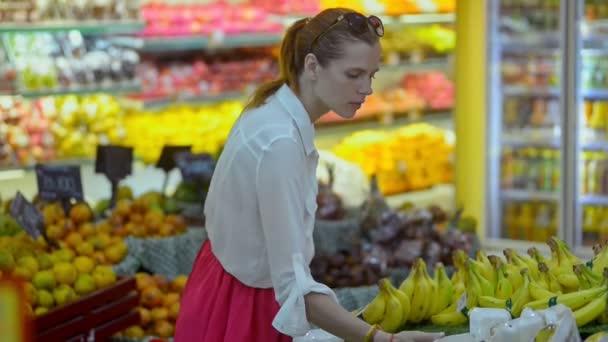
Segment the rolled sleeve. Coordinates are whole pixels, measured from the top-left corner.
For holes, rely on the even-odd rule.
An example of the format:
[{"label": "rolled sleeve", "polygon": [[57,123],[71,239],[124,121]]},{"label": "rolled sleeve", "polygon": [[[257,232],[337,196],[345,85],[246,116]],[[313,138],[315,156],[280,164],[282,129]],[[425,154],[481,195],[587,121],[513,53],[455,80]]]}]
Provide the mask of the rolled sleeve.
[{"label": "rolled sleeve", "polygon": [[304,296],[311,292],[327,294],[337,302],[336,294],[328,287],[313,280],[305,257],[307,237],[304,216],[306,211],[305,198],[311,190],[306,188],[307,171],[304,153],[296,141],[289,138],[281,138],[272,143],[264,152],[257,169],[256,184],[260,214],[267,251],[273,286],[276,298],[281,307],[273,321],[273,326],[282,333],[292,336],[303,336],[312,328],[307,319]]}]

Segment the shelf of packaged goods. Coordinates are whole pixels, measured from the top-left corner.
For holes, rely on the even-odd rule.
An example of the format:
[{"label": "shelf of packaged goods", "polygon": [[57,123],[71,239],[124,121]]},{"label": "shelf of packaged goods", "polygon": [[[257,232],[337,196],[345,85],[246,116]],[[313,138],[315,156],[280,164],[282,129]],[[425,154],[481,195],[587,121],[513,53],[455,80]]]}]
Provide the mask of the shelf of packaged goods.
[{"label": "shelf of packaged goods", "polygon": [[[542,97],[555,97],[559,96],[559,89],[551,87],[539,86],[503,86],[503,95],[508,96],[519,96]],[[582,97],[589,100],[604,100],[608,99],[608,89],[583,89],[581,92]]]},{"label": "shelf of packaged goods", "polygon": [[553,133],[553,129],[525,129],[521,130],[502,132],[502,144],[513,147],[536,147],[559,148],[560,144],[559,136]]},{"label": "shelf of packaged goods", "polygon": [[62,32],[76,30],[84,34],[128,34],[140,32],[145,26],[144,21],[134,20],[127,21],[123,20],[106,20],[102,21],[62,21],[52,22],[30,23],[0,23],[0,33],[13,33],[36,32]]},{"label": "shelf of packaged goods", "polygon": [[48,96],[71,95],[69,94],[79,95],[101,93],[118,95],[123,94],[135,93],[141,90],[141,84],[135,81],[133,82],[126,82],[114,84],[85,86],[81,86],[72,88],[46,89],[42,90],[17,90],[17,93],[12,95],[19,95],[25,98],[36,98]]},{"label": "shelf of packaged goods", "polygon": [[212,37],[196,36],[174,37],[143,37],[142,51],[147,52],[154,52],[177,51],[207,49],[224,49],[246,47],[255,47],[274,46],[279,45],[283,34],[277,33],[242,33],[244,34],[226,35],[215,35]]},{"label": "shelf of packaged goods", "polygon": [[559,193],[551,191],[529,190],[507,189],[501,189],[501,199],[508,201],[542,201],[555,202],[559,200]]}]

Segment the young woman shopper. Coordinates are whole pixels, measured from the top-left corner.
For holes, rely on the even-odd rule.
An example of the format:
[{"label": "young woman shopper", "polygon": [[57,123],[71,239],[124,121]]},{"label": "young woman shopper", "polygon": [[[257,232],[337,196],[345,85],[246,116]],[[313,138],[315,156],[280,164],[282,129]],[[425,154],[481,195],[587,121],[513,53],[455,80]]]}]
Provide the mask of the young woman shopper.
[{"label": "young woman shopper", "polygon": [[318,153],[314,144],[314,122],[330,110],[345,118],[352,118],[372,91],[371,83],[381,61],[380,39],[385,31],[381,20],[374,16],[367,17],[349,9],[335,8],[326,10],[313,17],[296,21],[287,31],[280,47],[280,78],[263,85],[258,89],[233,127],[217,165],[205,204],[206,227],[209,239],[202,245],[183,294],[175,336],[176,342],[283,342],[305,334],[314,325],[348,341],[424,342],[437,340],[441,335],[411,331],[389,334],[354,317],[339,305],[333,290],[313,280],[308,266],[315,252],[312,237],[316,209]]}]

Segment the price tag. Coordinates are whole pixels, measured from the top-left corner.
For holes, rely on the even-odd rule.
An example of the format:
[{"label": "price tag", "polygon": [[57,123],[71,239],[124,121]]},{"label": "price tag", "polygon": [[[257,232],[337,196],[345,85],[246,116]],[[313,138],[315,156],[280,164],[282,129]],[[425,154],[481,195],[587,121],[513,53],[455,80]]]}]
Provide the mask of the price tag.
[{"label": "price tag", "polygon": [[468,309],[466,305],[467,303],[467,296],[465,291],[461,296],[459,300],[457,302],[457,311],[463,313],[466,317],[467,315]]},{"label": "price tag", "polygon": [[190,152],[181,152],[176,155],[176,162],[181,172],[183,180],[187,182],[203,183],[207,184],[210,182],[213,172],[215,164],[211,155],[207,154],[193,154]]},{"label": "price tag", "polygon": [[39,195],[41,199],[51,201],[60,200],[64,200],[73,198],[79,201],[84,200],[80,169],[80,167],[72,165],[59,166],[53,165],[43,165],[39,164],[35,166]]},{"label": "price tag", "polygon": [[104,146],[98,146],[97,151],[95,167],[95,172],[106,175],[111,180],[120,180],[131,174],[132,170],[133,154],[133,149],[130,147],[126,147],[110,145],[106,145]]},{"label": "price tag", "polygon": [[38,209],[31,203],[18,191],[15,196],[9,209],[10,214],[31,237],[36,240],[40,236],[43,229],[44,219]]},{"label": "price tag", "polygon": [[162,150],[161,155],[156,165],[156,167],[160,168],[166,172],[170,172],[174,168],[176,167],[176,155],[181,152],[188,152],[192,149],[190,145],[165,145]]}]

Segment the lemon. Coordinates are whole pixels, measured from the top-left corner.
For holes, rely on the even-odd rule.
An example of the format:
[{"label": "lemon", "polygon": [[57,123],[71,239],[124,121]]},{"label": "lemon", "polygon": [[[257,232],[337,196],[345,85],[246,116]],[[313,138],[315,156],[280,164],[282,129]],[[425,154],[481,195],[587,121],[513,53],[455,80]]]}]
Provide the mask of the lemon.
[{"label": "lemon", "polygon": [[38,272],[39,268],[39,266],[38,262],[36,258],[32,256],[24,256],[17,260],[17,265],[28,269],[32,275]]},{"label": "lemon", "polygon": [[74,289],[77,294],[81,295],[85,295],[95,291],[96,287],[95,279],[89,274],[80,274],[77,278],[74,285]]},{"label": "lemon", "polygon": [[59,284],[72,285],[76,279],[78,273],[75,267],[71,263],[65,262],[61,262],[53,266],[53,271],[56,279]]},{"label": "lemon", "polygon": [[42,254],[38,255],[37,259],[40,271],[41,270],[46,270],[52,268],[53,264],[53,261],[50,255],[45,253],[46,254]]},{"label": "lemon", "polygon": [[76,300],[76,294],[74,290],[70,287],[64,284],[63,284],[53,290],[53,296],[58,306],[63,305],[71,302],[75,300]]},{"label": "lemon", "polygon": [[14,269],[15,265],[15,261],[12,255],[12,254],[5,250],[0,250],[0,271],[3,271],[10,272]]},{"label": "lemon", "polygon": [[52,290],[56,285],[56,281],[54,273],[52,270],[39,271],[39,272],[35,274],[32,280],[34,287],[39,290],[43,289]]},{"label": "lemon", "polygon": [[49,291],[45,290],[39,290],[38,292],[37,290],[38,305],[42,307],[48,308],[52,308],[54,305],[55,301],[53,296]]}]

